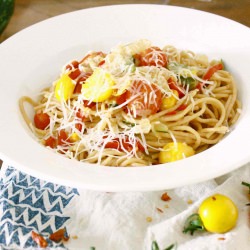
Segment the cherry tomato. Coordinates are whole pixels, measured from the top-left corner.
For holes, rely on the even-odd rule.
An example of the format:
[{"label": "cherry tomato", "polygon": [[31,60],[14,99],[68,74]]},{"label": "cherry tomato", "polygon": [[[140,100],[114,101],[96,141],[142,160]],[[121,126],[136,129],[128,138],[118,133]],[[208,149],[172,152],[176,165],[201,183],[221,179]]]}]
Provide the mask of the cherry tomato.
[{"label": "cherry tomato", "polygon": [[46,113],[36,113],[34,117],[34,123],[36,128],[43,130],[45,130],[45,129],[50,123],[50,118],[48,114]]},{"label": "cherry tomato", "polygon": [[160,109],[162,100],[162,94],[160,90],[156,85],[152,84],[148,84],[142,80],[138,80],[133,82],[132,87],[126,91],[126,100],[131,100],[127,105],[127,107],[133,115],[138,116],[146,116],[154,114]]},{"label": "cherry tomato", "polygon": [[206,199],[202,202],[199,208],[198,213],[201,219],[206,230],[210,232],[217,233],[224,233],[230,230],[236,225],[238,217],[238,210],[236,206],[230,198],[224,195],[220,194],[214,194]]},{"label": "cherry tomato", "polygon": [[166,67],[167,65],[167,56],[160,48],[156,47],[150,47],[140,54],[136,54],[134,57],[135,57],[136,65],[139,66],[149,66]]}]

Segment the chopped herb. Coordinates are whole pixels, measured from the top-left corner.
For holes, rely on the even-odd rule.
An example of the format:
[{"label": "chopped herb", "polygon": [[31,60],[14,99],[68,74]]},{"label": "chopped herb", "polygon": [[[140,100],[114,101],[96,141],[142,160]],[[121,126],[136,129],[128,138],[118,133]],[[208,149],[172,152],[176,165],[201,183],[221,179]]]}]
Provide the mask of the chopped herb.
[{"label": "chopped herb", "polygon": [[249,194],[250,192],[250,183],[249,183],[242,181],[242,183],[241,184],[249,188]]},{"label": "chopped herb", "polygon": [[199,231],[205,231],[205,228],[203,224],[199,215],[199,214],[195,213],[197,214],[192,214],[192,215],[188,217],[185,223],[183,233],[188,233],[189,231],[192,236],[194,232],[198,230]]},{"label": "chopped herb", "polygon": [[157,242],[155,241],[153,241],[151,246],[151,250],[160,250],[160,249]]},{"label": "chopped herb", "polygon": [[122,121],[123,123],[131,127],[133,127],[137,124],[129,122],[125,121]]},{"label": "chopped herb", "polygon": [[198,80],[196,80],[191,77],[186,77],[186,78],[182,76],[180,76],[180,79],[182,84],[187,86],[188,84],[189,86],[189,90],[195,89],[198,82],[196,81]]},{"label": "chopped herb", "polygon": [[168,247],[163,250],[170,250],[174,248],[175,246],[176,248],[176,244],[173,244]]},{"label": "chopped herb", "polygon": [[156,210],[161,213],[165,212],[161,209],[157,207]]},{"label": "chopped herb", "polygon": [[[241,184],[249,188],[249,195],[250,193],[250,183],[249,183],[242,181],[242,183]],[[245,204],[248,206],[250,206],[250,203]]]},{"label": "chopped herb", "polygon": [[[153,241],[151,246],[151,250],[160,250],[158,243],[155,241]],[[165,250],[172,250],[175,246],[176,248],[176,244],[172,244],[166,248],[162,249]]]},{"label": "chopped herb", "polygon": [[95,247],[92,246],[91,248],[90,246],[90,250],[95,250]]},{"label": "chopped herb", "polygon": [[110,103],[109,106],[109,108],[117,107],[119,105],[116,103]]}]

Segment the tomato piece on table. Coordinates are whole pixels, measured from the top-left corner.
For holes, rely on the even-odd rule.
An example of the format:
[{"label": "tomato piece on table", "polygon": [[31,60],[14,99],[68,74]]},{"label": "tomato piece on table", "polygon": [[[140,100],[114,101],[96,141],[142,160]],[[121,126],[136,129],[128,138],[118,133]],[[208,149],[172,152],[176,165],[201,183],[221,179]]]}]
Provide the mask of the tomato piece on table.
[{"label": "tomato piece on table", "polygon": [[44,248],[46,248],[48,245],[48,243],[45,238],[41,235],[33,231],[32,230],[31,236],[33,241],[37,243],[39,247]]}]

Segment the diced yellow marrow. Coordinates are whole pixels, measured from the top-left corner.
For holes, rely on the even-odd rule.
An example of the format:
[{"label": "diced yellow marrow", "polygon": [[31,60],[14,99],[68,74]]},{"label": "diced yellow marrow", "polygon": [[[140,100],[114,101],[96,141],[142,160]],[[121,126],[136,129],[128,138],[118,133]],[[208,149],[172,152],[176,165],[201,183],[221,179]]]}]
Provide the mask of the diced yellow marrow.
[{"label": "diced yellow marrow", "polygon": [[179,98],[178,92],[175,90],[171,90],[172,94],[170,96],[166,97],[165,97],[162,99],[161,110],[166,110],[174,106],[175,106],[175,105],[178,100],[178,96]]},{"label": "diced yellow marrow", "polygon": [[113,88],[112,88],[115,83],[113,79],[112,78],[111,74],[104,70],[100,68],[96,68],[98,69],[95,69],[92,75],[86,80],[85,84],[82,85],[82,91],[81,89],[82,94],[84,97],[84,99],[94,102],[102,102],[110,98],[113,92]]},{"label": "diced yellow marrow", "polygon": [[163,152],[162,150],[159,154],[159,162],[161,163],[165,163],[172,162],[183,159],[190,156],[194,155],[195,153],[194,149],[190,146],[189,147],[186,143],[176,142],[177,143],[173,142],[166,144],[163,148]]},{"label": "diced yellow marrow", "polygon": [[74,132],[74,133],[71,134],[70,138],[69,138],[71,142],[75,142],[79,140],[80,138],[78,134]]},{"label": "diced yellow marrow", "polygon": [[63,100],[64,101],[68,100],[72,96],[75,86],[74,82],[72,80],[67,74],[63,74],[57,81],[55,85],[55,96],[59,101]]}]

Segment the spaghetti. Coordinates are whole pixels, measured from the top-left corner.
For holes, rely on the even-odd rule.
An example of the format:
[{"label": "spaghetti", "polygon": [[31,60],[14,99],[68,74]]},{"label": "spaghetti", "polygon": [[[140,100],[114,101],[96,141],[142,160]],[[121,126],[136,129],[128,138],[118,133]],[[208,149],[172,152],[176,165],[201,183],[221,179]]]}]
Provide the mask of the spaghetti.
[{"label": "spaghetti", "polygon": [[[133,43],[117,46],[107,54],[100,52],[89,52],[81,61],[71,61],[63,67],[59,78],[49,87],[42,91],[37,102],[26,96],[22,97],[19,101],[20,109],[25,121],[42,144],[71,159],[108,166],[147,166],[179,160],[204,150],[219,142],[237,120],[240,114],[240,103],[237,97],[237,87],[231,74],[224,69],[223,63],[219,60],[209,61],[207,56],[179,50],[172,46],[166,46],[161,49],[152,45],[148,40],[140,40]],[[24,106],[27,101],[35,110],[34,121],[27,116]]]}]

